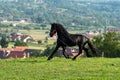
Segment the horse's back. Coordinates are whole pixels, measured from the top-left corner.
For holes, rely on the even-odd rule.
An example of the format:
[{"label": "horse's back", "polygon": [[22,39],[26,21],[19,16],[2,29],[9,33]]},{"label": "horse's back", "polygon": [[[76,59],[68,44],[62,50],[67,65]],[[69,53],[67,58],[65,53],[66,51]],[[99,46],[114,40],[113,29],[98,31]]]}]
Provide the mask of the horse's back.
[{"label": "horse's back", "polygon": [[89,39],[90,38],[85,35],[81,34],[70,34],[72,40],[76,42],[76,44],[80,44],[82,41],[84,43],[88,41]]},{"label": "horse's back", "polygon": [[90,38],[86,35],[88,34],[71,34],[69,35],[73,38],[78,37],[85,38],[89,39]]}]

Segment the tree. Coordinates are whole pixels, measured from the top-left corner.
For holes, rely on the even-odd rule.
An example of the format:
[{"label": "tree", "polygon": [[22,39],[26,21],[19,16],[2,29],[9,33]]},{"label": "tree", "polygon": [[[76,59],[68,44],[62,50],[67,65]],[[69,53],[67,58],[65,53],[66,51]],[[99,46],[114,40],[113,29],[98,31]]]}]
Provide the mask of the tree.
[{"label": "tree", "polygon": [[39,45],[40,44],[42,43],[42,40],[39,40],[37,41]]},{"label": "tree", "polygon": [[118,34],[114,37],[114,40],[119,40],[120,42],[120,33],[116,33]]},{"label": "tree", "polygon": [[2,40],[1,38],[0,44],[2,48],[7,48],[9,43],[9,39],[5,36],[7,35],[2,35]]},{"label": "tree", "polygon": [[27,46],[27,43],[24,42],[17,39],[15,42],[14,46]]},{"label": "tree", "polygon": [[48,37],[46,37],[44,42],[47,43],[48,41]]},{"label": "tree", "polygon": [[115,39],[117,35],[115,32],[108,32],[106,33],[102,34],[104,35],[99,35],[95,37],[94,36],[93,42],[101,53],[104,54],[104,57],[120,57],[120,53],[119,55],[120,52],[119,47],[120,49],[119,42],[119,41]]}]

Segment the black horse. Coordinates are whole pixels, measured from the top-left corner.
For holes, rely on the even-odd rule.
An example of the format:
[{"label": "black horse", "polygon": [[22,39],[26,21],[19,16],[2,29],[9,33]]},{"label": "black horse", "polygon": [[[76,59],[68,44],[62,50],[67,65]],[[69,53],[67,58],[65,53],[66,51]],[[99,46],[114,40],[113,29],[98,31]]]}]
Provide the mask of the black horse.
[{"label": "black horse", "polygon": [[88,54],[88,50],[85,46],[87,43],[93,53],[97,56],[97,54],[96,50],[92,44],[87,36],[80,34],[72,34],[68,33],[64,27],[60,24],[56,23],[53,23],[51,24],[50,37],[53,37],[54,34],[57,33],[57,38],[58,36],[57,40],[57,44],[55,49],[52,53],[48,58],[48,60],[52,59],[53,57],[53,56],[60,46],[61,47],[63,48],[63,56],[64,54],[65,58],[69,58],[69,56],[67,55],[65,55],[65,50],[67,46],[71,46],[69,47],[74,46],[76,46],[76,44],[79,48],[79,53],[71,59],[75,60],[77,56],[79,56],[82,52],[83,49],[86,53],[87,57],[92,57],[94,56],[89,53]]}]

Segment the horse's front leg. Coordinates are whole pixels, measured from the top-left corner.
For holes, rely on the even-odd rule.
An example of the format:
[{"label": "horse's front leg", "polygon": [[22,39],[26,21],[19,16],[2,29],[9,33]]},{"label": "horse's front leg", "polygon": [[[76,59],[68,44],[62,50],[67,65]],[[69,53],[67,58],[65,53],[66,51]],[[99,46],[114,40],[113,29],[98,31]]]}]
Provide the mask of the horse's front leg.
[{"label": "horse's front leg", "polygon": [[53,57],[53,56],[60,46],[57,45],[53,52],[52,53],[48,58],[47,60],[51,60]]},{"label": "horse's front leg", "polygon": [[69,55],[65,55],[65,51],[66,47],[62,46],[63,50],[63,54],[66,59],[69,59]]}]

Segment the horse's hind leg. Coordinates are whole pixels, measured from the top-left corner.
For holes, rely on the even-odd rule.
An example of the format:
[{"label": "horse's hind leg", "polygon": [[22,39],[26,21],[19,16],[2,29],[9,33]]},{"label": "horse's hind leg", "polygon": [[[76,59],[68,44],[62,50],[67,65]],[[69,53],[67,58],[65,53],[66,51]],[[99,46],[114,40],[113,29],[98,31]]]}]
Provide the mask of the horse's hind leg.
[{"label": "horse's hind leg", "polygon": [[92,57],[93,55],[89,53],[87,48],[84,46],[83,49],[86,53],[87,58],[88,57]]},{"label": "horse's hind leg", "polygon": [[83,50],[87,53],[86,54],[87,57],[92,57],[93,56],[89,51],[87,47],[86,49],[85,45],[88,43],[86,41],[83,46]]},{"label": "horse's hind leg", "polygon": [[74,60],[82,53],[83,46],[79,46],[79,53],[75,56],[71,59]]}]

